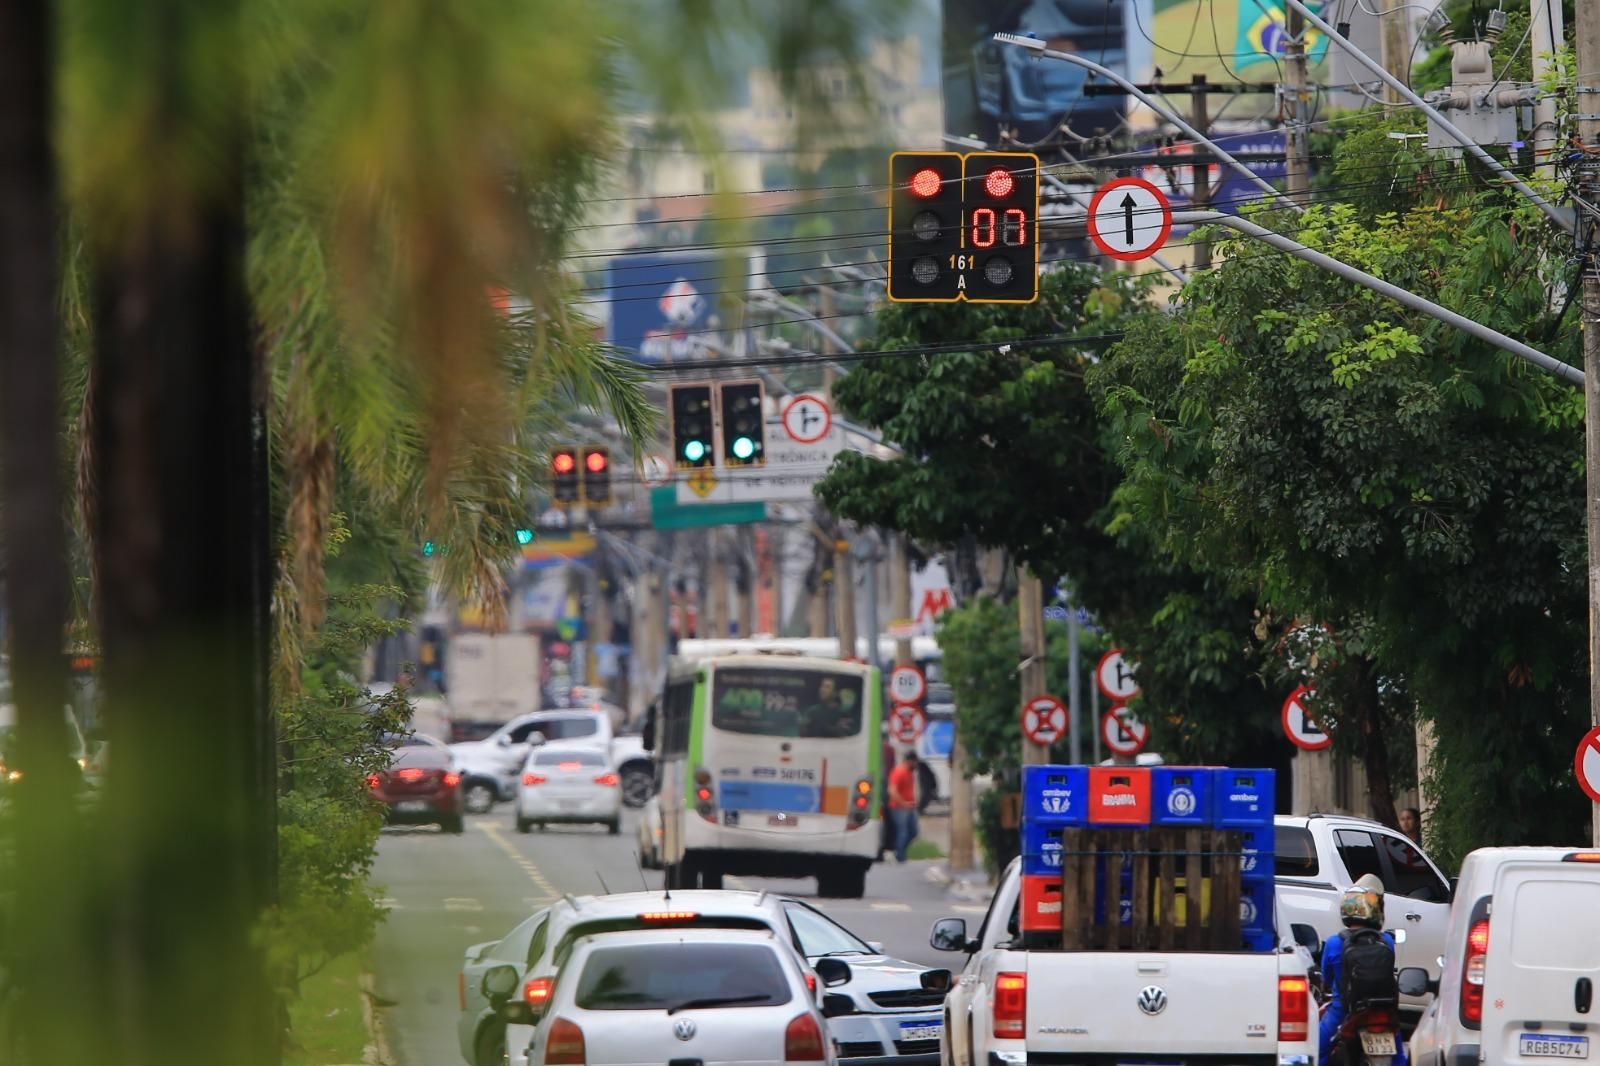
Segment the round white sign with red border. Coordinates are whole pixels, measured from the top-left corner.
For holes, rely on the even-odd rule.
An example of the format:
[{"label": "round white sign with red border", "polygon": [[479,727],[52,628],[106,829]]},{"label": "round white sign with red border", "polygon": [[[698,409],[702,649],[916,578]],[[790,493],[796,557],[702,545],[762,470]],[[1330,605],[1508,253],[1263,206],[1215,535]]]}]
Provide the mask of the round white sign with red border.
[{"label": "round white sign with red border", "polygon": [[1134,677],[1138,664],[1129,662],[1121,649],[1114,649],[1105,653],[1099,661],[1095,674],[1096,683],[1102,693],[1114,703],[1123,703],[1137,696],[1141,690]]},{"label": "round white sign with red border", "polygon": [[1108,710],[1101,718],[1101,740],[1111,752],[1117,755],[1128,756],[1136,755],[1144,749],[1149,739],[1148,727],[1138,719],[1127,706],[1119,705]]},{"label": "round white sign with red border", "polygon": [[1575,757],[1574,769],[1579,785],[1592,801],[1600,804],[1600,726],[1596,726],[1587,733],[1578,747]]},{"label": "round white sign with red border", "polygon": [[1029,700],[1023,705],[1021,722],[1024,735],[1033,743],[1048,747],[1065,737],[1068,726],[1068,711],[1060,700],[1052,696],[1044,695]]},{"label": "round white sign with red border", "polygon": [[894,668],[889,675],[889,690],[892,701],[897,704],[914,704],[921,700],[926,693],[926,681],[923,672],[915,665],[901,665]]},{"label": "round white sign with red border", "polygon": [[1283,704],[1281,715],[1284,732],[1293,745],[1307,751],[1324,750],[1332,744],[1333,739],[1307,710],[1307,702],[1315,697],[1315,691],[1307,686],[1300,686],[1292,692]]},{"label": "round white sign with red border", "polygon": [[786,434],[794,441],[801,444],[813,444],[825,439],[831,430],[831,409],[825,401],[812,394],[801,394],[791,398],[782,410],[781,421]]},{"label": "round white sign with red border", "polygon": [[911,705],[894,705],[891,711],[888,724],[890,735],[898,742],[908,744],[914,743],[920,738],[926,727],[926,717],[921,708]]},{"label": "round white sign with red border", "polygon": [[1161,248],[1170,234],[1172,219],[1170,203],[1158,187],[1140,178],[1123,177],[1102,185],[1094,194],[1087,209],[1087,231],[1094,244],[1106,255],[1122,261],[1137,261],[1148,257]]}]

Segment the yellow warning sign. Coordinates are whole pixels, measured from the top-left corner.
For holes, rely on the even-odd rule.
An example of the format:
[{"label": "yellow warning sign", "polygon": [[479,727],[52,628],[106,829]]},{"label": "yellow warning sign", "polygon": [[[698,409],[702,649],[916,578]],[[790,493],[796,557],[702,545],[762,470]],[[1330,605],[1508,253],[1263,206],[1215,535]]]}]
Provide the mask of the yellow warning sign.
[{"label": "yellow warning sign", "polygon": [[695,493],[703,499],[708,497],[716,488],[717,480],[713,472],[707,468],[698,468],[690,475],[687,484]]}]

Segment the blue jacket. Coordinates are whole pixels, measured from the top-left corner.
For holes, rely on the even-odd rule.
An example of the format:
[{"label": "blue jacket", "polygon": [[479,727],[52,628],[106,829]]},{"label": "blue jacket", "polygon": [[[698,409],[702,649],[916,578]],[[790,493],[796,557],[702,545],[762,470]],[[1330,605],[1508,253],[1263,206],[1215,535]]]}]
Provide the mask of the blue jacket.
[{"label": "blue jacket", "polygon": [[[1320,963],[1325,986],[1329,991],[1329,996],[1322,1009],[1319,1034],[1319,1063],[1327,1063],[1334,1043],[1347,1012],[1339,993],[1344,937],[1340,935],[1332,938],[1324,945]],[[1391,1066],[1407,1066],[1407,1052],[1398,1032],[1396,1036],[1396,1055]],[[1383,931],[1382,936],[1392,951],[1397,947],[1391,934]]]}]

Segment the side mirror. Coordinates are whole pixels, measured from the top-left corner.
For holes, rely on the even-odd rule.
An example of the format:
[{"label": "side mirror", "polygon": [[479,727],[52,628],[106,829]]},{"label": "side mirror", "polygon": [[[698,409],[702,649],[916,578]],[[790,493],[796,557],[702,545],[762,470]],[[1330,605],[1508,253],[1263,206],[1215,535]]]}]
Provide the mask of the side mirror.
[{"label": "side mirror", "polygon": [[953,978],[950,969],[928,969],[921,976],[921,986],[924,991],[942,993],[949,993]]},{"label": "side mirror", "polygon": [[1314,927],[1308,924],[1300,923],[1293,923],[1290,928],[1295,943],[1306,948],[1314,959],[1320,958],[1322,947],[1321,939]]},{"label": "side mirror", "polygon": [[491,967],[484,972],[480,980],[480,990],[484,997],[497,1007],[509,1000],[516,991],[520,976],[516,967],[508,964]]},{"label": "side mirror", "polygon": [[829,1018],[849,1015],[855,1013],[855,1005],[853,1000],[847,995],[836,993],[828,993],[824,995],[821,1009],[824,1016]]},{"label": "side mirror", "polygon": [[966,951],[968,943],[965,920],[960,918],[943,918],[935,922],[930,935],[930,946],[939,951]]},{"label": "side mirror", "polygon": [[1398,971],[1398,989],[1401,994],[1409,996],[1419,996],[1438,993],[1438,982],[1433,980],[1425,969],[1418,967],[1406,967]]},{"label": "side mirror", "polygon": [[813,967],[825,987],[835,987],[848,983],[852,977],[850,966],[837,957],[824,957],[817,960]]},{"label": "side mirror", "polygon": [[503,733],[498,736],[496,742],[497,746],[503,748],[510,747],[512,743],[510,734]]}]

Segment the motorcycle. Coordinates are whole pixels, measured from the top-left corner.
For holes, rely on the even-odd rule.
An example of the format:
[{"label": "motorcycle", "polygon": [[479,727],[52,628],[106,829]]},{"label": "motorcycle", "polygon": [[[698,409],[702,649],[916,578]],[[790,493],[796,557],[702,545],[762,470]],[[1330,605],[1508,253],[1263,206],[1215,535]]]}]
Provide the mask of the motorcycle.
[{"label": "motorcycle", "polygon": [[1390,1066],[1398,1053],[1400,1019],[1396,1006],[1367,1006],[1350,1013],[1341,1024],[1334,1048],[1334,1058],[1336,1062],[1342,1057],[1344,1063],[1348,1066]]}]

